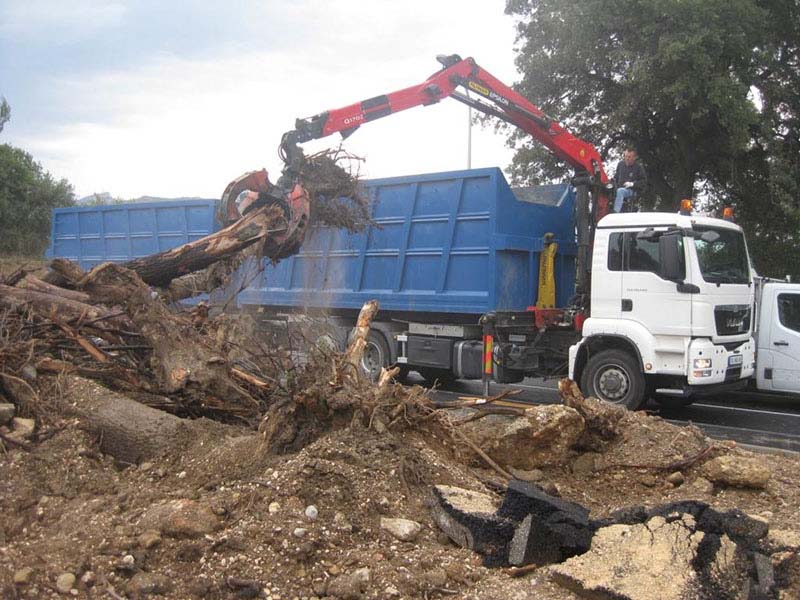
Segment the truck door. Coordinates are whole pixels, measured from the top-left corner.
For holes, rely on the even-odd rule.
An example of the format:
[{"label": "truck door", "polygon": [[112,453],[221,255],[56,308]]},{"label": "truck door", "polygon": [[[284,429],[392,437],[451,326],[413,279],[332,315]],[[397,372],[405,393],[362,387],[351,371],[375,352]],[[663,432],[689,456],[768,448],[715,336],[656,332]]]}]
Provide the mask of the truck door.
[{"label": "truck door", "polygon": [[[772,357],[772,389],[779,391],[792,392],[796,393],[800,392],[800,287],[787,285],[779,287],[774,297],[772,311],[773,317],[770,325],[768,342],[766,346]],[[765,335],[763,330],[759,335]]]},{"label": "truck door", "polygon": [[[639,239],[636,231],[617,234],[623,236],[623,271],[621,305],[621,318],[636,321],[642,325],[654,335],[671,336],[691,336],[691,294],[678,293],[676,282],[662,278],[659,274],[661,270],[661,260],[658,239]],[[686,268],[685,247],[680,237],[680,253],[684,282],[689,283],[690,274]]]},{"label": "truck door", "polygon": [[591,314],[593,318],[620,319],[620,297],[622,286],[622,233],[618,232],[607,234],[602,230],[598,230],[594,243],[593,256],[591,302]]}]

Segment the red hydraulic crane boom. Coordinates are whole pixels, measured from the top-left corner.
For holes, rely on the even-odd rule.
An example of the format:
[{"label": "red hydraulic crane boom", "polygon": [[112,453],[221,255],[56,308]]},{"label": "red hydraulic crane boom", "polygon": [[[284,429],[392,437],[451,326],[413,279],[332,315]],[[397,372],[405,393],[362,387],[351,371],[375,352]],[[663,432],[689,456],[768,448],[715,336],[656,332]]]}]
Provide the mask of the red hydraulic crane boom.
[{"label": "red hydraulic crane boom", "polygon": [[[577,285],[579,294],[588,291],[588,256],[593,225],[609,211],[609,181],[599,153],[593,145],[575,136],[524,97],[483,69],[471,58],[462,59],[459,55],[440,56],[436,58],[444,67],[422,83],[303,119],[297,119],[295,129],[284,134],[281,144],[281,156],[286,164],[285,175],[292,177],[304,155],[297,144],[338,133],[345,139],[363,124],[416,106],[433,104],[449,96],[486,114],[499,118],[520,128],[548,148],[555,156],[571,165],[576,171],[573,181],[578,191],[578,208],[576,218],[579,251]],[[475,93],[479,98],[467,96],[461,89]]]},{"label": "red hydraulic crane boom", "polygon": [[[291,164],[292,146],[339,132],[345,139],[363,124],[416,106],[433,104],[446,97],[451,97],[484,113],[495,116],[520,128],[548,148],[555,156],[571,165],[578,173],[588,175],[593,186],[603,187],[609,182],[599,153],[593,145],[575,136],[517,92],[477,65],[473,58],[462,59],[457,55],[436,57],[444,67],[420,84],[365,100],[340,108],[324,112],[309,118],[296,120],[296,129],[286,133],[282,142],[284,157]],[[459,88],[473,92],[492,104],[464,95]]]}]

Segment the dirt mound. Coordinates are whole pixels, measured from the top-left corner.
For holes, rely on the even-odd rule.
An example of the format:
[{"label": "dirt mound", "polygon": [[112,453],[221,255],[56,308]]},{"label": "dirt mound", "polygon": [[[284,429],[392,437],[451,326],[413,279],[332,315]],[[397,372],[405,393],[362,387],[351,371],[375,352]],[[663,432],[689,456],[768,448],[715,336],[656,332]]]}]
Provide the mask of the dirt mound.
[{"label": "dirt mound", "polygon": [[[450,485],[490,495],[500,504],[506,483],[484,464],[464,460],[466,451],[434,417],[410,427],[402,418],[386,429],[374,426],[403,403],[390,406],[388,412],[347,411],[351,418],[329,421],[313,440],[289,455],[271,453],[265,435],[239,426],[200,425],[193,437],[178,439],[168,451],[135,467],[121,468],[113,459],[98,452],[98,439],[81,430],[74,420],[59,420],[50,438],[32,442],[31,450],[13,449],[4,457],[0,485],[0,583],[9,597],[58,597],[59,576],[71,573],[79,597],[234,598],[238,597],[305,598],[428,598],[445,597],[468,598],[574,598],[543,574],[512,580],[504,570],[482,567],[480,556],[449,543],[430,517],[433,485]],[[666,479],[672,473],[661,468],[686,455],[694,456],[706,441],[691,432],[641,414],[623,418],[619,438],[597,457],[595,471],[574,470],[574,462],[587,454],[577,449],[561,464],[542,467],[536,477],[566,500],[580,502],[598,519],[619,507],[688,498],[705,501],[719,510],[736,507],[768,520],[773,530],[794,529],[800,508],[795,483],[800,477],[798,461],[778,456],[770,458],[772,476],[765,490],[725,487],[697,488],[702,466],[696,463],[683,469],[684,482],[677,487]],[[422,526],[412,541],[401,541],[381,526],[381,518],[408,519]],[[386,393],[415,398],[416,390],[390,388]],[[661,467],[641,465],[662,455]],[[354,397],[373,388],[366,386],[355,390]]]}]

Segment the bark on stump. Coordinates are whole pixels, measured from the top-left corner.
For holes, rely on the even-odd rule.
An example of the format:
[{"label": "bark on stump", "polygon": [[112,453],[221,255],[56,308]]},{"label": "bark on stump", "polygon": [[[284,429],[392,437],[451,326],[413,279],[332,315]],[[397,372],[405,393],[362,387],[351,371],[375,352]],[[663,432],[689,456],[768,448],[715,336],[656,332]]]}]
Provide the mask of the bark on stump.
[{"label": "bark on stump", "polygon": [[121,463],[134,464],[146,459],[154,457],[165,451],[176,442],[181,432],[190,432],[194,426],[192,422],[146,406],[108,389],[91,380],[75,376],[69,376],[66,381],[65,398],[73,407],[84,428],[99,437],[101,452],[112,456]]}]

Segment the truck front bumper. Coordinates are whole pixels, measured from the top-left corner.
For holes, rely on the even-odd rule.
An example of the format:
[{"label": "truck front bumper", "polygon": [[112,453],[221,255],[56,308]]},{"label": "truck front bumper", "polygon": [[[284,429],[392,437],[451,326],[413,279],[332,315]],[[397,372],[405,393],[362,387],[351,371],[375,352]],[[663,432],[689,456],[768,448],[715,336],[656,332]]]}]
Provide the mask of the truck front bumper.
[{"label": "truck front bumper", "polygon": [[755,342],[750,338],[729,351],[724,345],[714,344],[710,339],[695,339],[690,342],[687,355],[687,383],[691,388],[738,382],[753,377],[755,370]]}]

